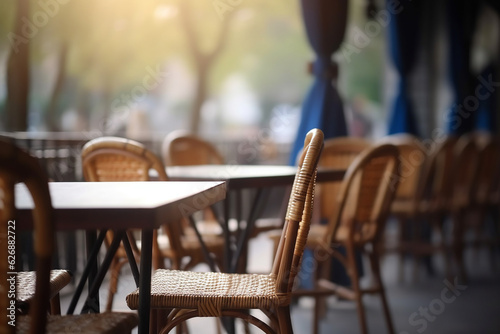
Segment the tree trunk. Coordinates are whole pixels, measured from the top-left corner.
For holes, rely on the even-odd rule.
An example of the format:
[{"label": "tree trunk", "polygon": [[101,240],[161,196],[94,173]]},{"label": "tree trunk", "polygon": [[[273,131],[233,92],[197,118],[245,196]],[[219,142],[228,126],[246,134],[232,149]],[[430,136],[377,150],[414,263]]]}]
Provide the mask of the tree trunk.
[{"label": "tree trunk", "polygon": [[63,88],[64,80],[66,75],[66,71],[67,49],[68,51],[67,43],[64,42],[61,46],[59,53],[58,71],[54,86],[48,107],[46,115],[47,125],[49,131],[59,131],[60,127],[57,110],[57,104]]},{"label": "tree trunk", "polygon": [[189,128],[192,133],[197,134],[199,131],[201,116],[201,109],[207,96],[208,87],[209,73],[213,65],[220,54],[225,47],[229,30],[231,19],[234,15],[229,15],[223,20],[212,51],[203,51],[201,47],[201,42],[202,38],[197,32],[195,28],[196,24],[200,24],[192,18],[193,5],[187,0],[181,2],[180,10],[184,29],[188,42],[189,47],[195,63],[197,78],[197,84],[195,93],[195,97],[191,112],[190,124]]},{"label": "tree trunk", "polygon": [[194,101],[191,112],[190,125],[189,130],[194,134],[198,134],[200,129],[201,109],[206,98],[207,94],[208,79],[209,75],[208,74],[210,66],[206,64],[208,63],[202,62],[197,64],[197,81]]},{"label": "tree trunk", "polygon": [[[27,28],[21,19],[29,16],[29,0],[17,0],[17,10],[13,33],[8,35],[11,46],[7,63],[7,102],[6,100],[7,131],[26,131],[28,127],[28,112],[29,106],[28,102],[29,94],[30,77],[29,68],[29,39],[33,36],[25,36],[29,28]],[[36,32],[32,31],[28,33],[32,35]]]}]

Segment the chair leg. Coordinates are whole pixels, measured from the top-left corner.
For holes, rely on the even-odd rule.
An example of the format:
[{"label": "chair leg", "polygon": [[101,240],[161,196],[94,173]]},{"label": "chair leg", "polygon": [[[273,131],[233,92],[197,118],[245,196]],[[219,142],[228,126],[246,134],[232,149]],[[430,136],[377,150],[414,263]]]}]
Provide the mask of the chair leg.
[{"label": "chair leg", "polygon": [[460,277],[462,281],[467,282],[467,276],[465,268],[464,259],[464,222],[463,218],[464,212],[459,212],[454,215],[453,220],[453,228],[452,249],[455,261],[458,267]]},{"label": "chair leg", "polygon": [[50,301],[50,314],[53,315],[60,315],[61,313],[60,301],[60,297],[59,293],[53,297]]},{"label": "chair leg", "polygon": [[[326,299],[320,295],[316,295],[314,298],[315,305],[314,303],[313,328],[313,334],[319,334],[319,327],[320,319],[324,317],[326,313],[327,306],[326,305]],[[316,266],[314,283],[315,285],[315,289],[317,292],[320,288],[317,283],[320,279],[325,278],[327,279],[330,272],[330,262],[331,258],[327,256],[327,260],[321,260],[317,259],[316,262],[317,266]]]},{"label": "chair leg", "polygon": [[277,313],[279,325],[279,333],[282,333],[293,334],[293,330],[291,321],[290,312],[290,307],[288,306],[284,306],[286,307],[281,307],[277,309]]},{"label": "chair leg", "polygon": [[398,279],[399,282],[403,282],[405,274],[405,258],[409,252],[406,252],[405,247],[409,242],[413,242],[408,237],[406,226],[403,218],[397,218],[397,222],[399,226],[398,233],[398,243],[397,248],[399,249],[398,254],[399,259],[399,263],[398,270],[399,268]]},{"label": "chair leg", "polygon": [[421,267],[423,261],[422,260],[423,254],[425,254],[420,247],[425,247],[426,244],[430,243],[430,240],[425,240],[422,231],[422,227],[423,221],[418,219],[413,222],[411,232],[412,236],[413,254],[413,271],[412,275],[413,277],[413,282],[418,281],[419,275],[419,271]]},{"label": "chair leg", "polygon": [[384,315],[388,330],[389,334],[393,334],[395,333],[391,315],[387,300],[385,293],[385,289],[383,284],[381,275],[380,270],[380,263],[379,259],[378,254],[374,253],[370,253],[369,255],[372,272],[376,281],[377,287],[378,288],[382,303]]},{"label": "chair leg", "polygon": [[355,250],[353,245],[346,245],[347,263],[349,267],[347,270],[351,280],[352,287],[356,297],[356,301],[359,320],[362,334],[368,334],[365,311],[362,301],[362,294],[361,289],[359,283],[359,274],[357,268],[356,260],[355,255]]},{"label": "chair leg", "polygon": [[313,329],[312,333],[314,334],[318,334],[319,333],[320,311],[321,306],[319,305],[322,303],[324,303],[324,298],[323,298],[319,296],[315,296],[314,314],[313,317]]},{"label": "chair leg", "polygon": [[107,302],[106,307],[106,311],[111,311],[114,299],[114,295],[116,294],[118,286],[118,281],[122,266],[127,262],[123,261],[118,260],[120,259],[115,258],[114,258],[112,263],[110,267],[110,272],[111,276],[109,285]]}]

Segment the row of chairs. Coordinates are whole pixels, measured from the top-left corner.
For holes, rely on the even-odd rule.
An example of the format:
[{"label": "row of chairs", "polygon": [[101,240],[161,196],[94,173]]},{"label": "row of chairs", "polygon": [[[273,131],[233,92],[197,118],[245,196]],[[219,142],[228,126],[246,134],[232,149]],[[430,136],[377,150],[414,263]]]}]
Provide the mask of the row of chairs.
[{"label": "row of chairs", "polygon": [[[404,226],[422,216],[432,218],[438,227],[443,225],[442,218],[450,213],[460,227],[454,229],[453,249],[456,259],[460,261],[459,250],[463,251],[464,212],[471,212],[472,207],[482,218],[489,208],[498,207],[498,159],[498,142],[489,136],[475,135],[458,139],[448,138],[436,144],[432,150],[426,150],[416,138],[408,136],[391,136],[375,146],[360,139],[342,138],[327,140],[319,164],[324,166],[348,169],[344,181],[338,184],[321,184],[317,192],[320,216],[328,220],[328,225],[313,225],[305,246],[316,251],[319,268],[326,266],[330,257],[338,258],[346,267],[352,283],[352,290],[337,286],[320,276],[313,294],[318,300],[331,293],[356,300],[362,332],[367,332],[362,299],[363,293],[380,293],[389,332],[394,332],[379,270],[380,242],[387,218],[390,213],[397,216]],[[158,159],[138,143],[127,140],[101,138],[88,143],[82,153],[85,177],[89,180],[119,180],[148,180],[150,168],[156,169],[161,180],[167,180],[162,164]],[[376,283],[367,290],[360,287],[354,252],[361,250],[368,253]],[[155,267],[162,269],[165,256],[171,259],[173,268],[189,269],[190,265],[183,267],[181,257],[173,254],[175,247],[168,245],[162,249],[172,249],[171,257],[162,252],[158,236],[154,249],[156,254]],[[421,255],[422,240],[405,240],[401,237],[398,250]],[[203,315],[201,309],[187,316],[182,312],[169,313],[170,327],[192,316]],[[271,320],[271,327],[255,320],[251,321],[266,332],[288,325],[281,323],[267,310]],[[177,279],[184,274],[159,270],[157,279],[161,291],[165,280]],[[225,309],[256,308],[254,304],[242,301],[232,295],[233,302],[221,307]],[[165,305],[165,295],[173,295],[172,300],[182,298],[171,291],[163,291],[161,295],[152,297],[161,301],[159,308],[181,307],[183,305]],[[451,166],[462,165],[462,175],[453,181]],[[166,232],[167,240],[169,233],[182,236],[185,226],[179,225],[179,230]],[[137,291],[128,297],[129,306],[134,309]],[[346,255],[339,253],[333,245],[341,244],[347,249]],[[289,302],[275,304],[271,309],[276,311]],[[277,247],[277,260],[283,255],[283,248]],[[191,300],[186,300],[184,308],[194,308]],[[311,292],[294,290],[296,295],[312,294]],[[273,269],[274,274],[280,271],[278,260]],[[315,324],[317,324],[319,312],[315,312]],[[107,141],[113,142],[112,146],[102,145]],[[212,316],[220,315],[219,308]],[[455,204],[463,211],[453,209]],[[206,303],[214,302],[207,297]],[[383,142],[395,144],[396,148]],[[416,231],[420,224],[414,223]],[[118,270],[124,262],[122,257]],[[198,304],[203,310],[207,306]],[[242,299],[251,297],[243,294]]]},{"label": "row of chairs", "polygon": [[[306,247],[312,251],[314,264],[308,264],[308,268],[315,268],[313,289],[296,289],[293,293],[296,297],[307,296],[315,297],[313,324],[313,333],[318,333],[320,317],[324,310],[324,298],[330,295],[336,295],[356,302],[361,332],[365,334],[368,330],[363,302],[363,294],[377,294],[381,297],[382,308],[389,333],[395,333],[380,271],[380,254],[378,244],[384,229],[390,207],[398,187],[399,178],[395,177],[400,169],[399,149],[395,146],[385,143],[374,145],[364,139],[351,137],[326,139],[319,163],[320,167],[343,169],[348,171],[341,182],[320,183],[317,188],[318,206],[317,220],[323,222],[312,225]],[[349,287],[334,283],[329,280],[330,266],[332,258],[338,260],[347,272],[351,283]],[[360,286],[360,275],[357,258],[359,253],[367,254],[374,279],[371,287]]]},{"label": "row of chairs", "polygon": [[[468,245],[492,247],[499,242],[498,215],[500,184],[500,144],[499,139],[484,133],[474,133],[456,137],[447,137],[433,143],[426,149],[419,140],[409,136],[398,136],[394,141],[400,148],[402,158],[404,162],[399,190],[392,207],[392,213],[398,219],[400,234],[396,249],[400,255],[401,278],[404,260],[410,254],[415,260],[414,267],[416,271],[423,258],[438,253],[443,254],[445,275],[449,278],[453,275],[458,274],[463,281],[468,280],[464,259],[464,251]],[[474,233],[472,243],[468,232],[472,229]],[[458,272],[454,274],[453,265],[457,266]],[[491,229],[486,228],[487,223]]]},{"label": "row of chairs", "polygon": [[[289,309],[289,295],[294,277],[293,273],[297,273],[309,226],[312,207],[317,162],[323,145],[323,133],[316,129],[309,132],[305,140],[304,152],[300,161],[288,207],[283,235],[273,271],[270,275],[234,275],[218,273],[198,273],[174,270],[168,271],[157,270],[153,278],[154,293],[158,294],[167,287],[173,288],[192,283],[188,288],[180,288],[181,296],[168,293],[160,298],[163,303],[184,299],[184,304],[190,304],[187,308],[194,311],[187,313],[188,317],[198,315],[205,316],[209,315],[216,316],[226,315],[243,318],[267,332],[292,332]],[[49,297],[50,269],[53,252],[54,237],[53,214],[47,180],[36,159],[9,143],[0,142],[0,165],[1,195],[0,217],[6,221],[15,219],[14,191],[16,183],[25,183],[32,195],[35,204],[34,215],[35,226],[34,241],[36,246],[35,253],[37,258],[36,287],[29,305],[29,316],[16,316],[17,327],[9,326],[4,320],[1,324],[2,332],[28,332],[32,333],[59,332],[111,333],[128,332],[138,323],[136,314],[107,312],[99,314],[72,316],[46,316]],[[113,149],[127,147],[131,145],[134,149],[125,149],[125,156],[132,157],[140,156],[144,159],[128,161],[133,170],[143,172],[151,167],[147,150],[137,150],[137,145],[126,140],[115,140],[115,145],[101,161],[89,160],[98,165],[102,164],[114,167],[108,175],[122,172],[119,167],[124,161],[112,154]],[[248,315],[244,309],[259,308],[271,317],[272,327]],[[99,146],[103,139],[89,144],[84,151],[85,157],[91,158],[96,151],[87,148]],[[175,317],[173,325],[187,317],[185,312],[172,312],[168,317]],[[193,296],[192,288],[211,290],[205,297]],[[4,254],[0,269],[3,276],[8,272],[7,254]],[[3,246],[7,244],[7,224],[1,224],[3,230],[0,235]],[[1,293],[2,315],[9,305],[6,293]],[[127,298],[129,305],[133,309],[137,298],[137,290]],[[152,295],[152,307],[158,307],[158,295]],[[174,283],[165,287],[163,280],[165,274]],[[19,291],[31,288],[26,286],[18,286]],[[251,284],[256,284],[257,289],[249,289]],[[235,291],[236,295],[228,295],[228,291]],[[1,282],[6,282],[6,276]]]},{"label": "row of chairs", "polygon": [[[363,151],[367,150],[366,157],[356,164],[350,174],[351,181],[345,181],[350,185],[340,184],[321,184],[319,192],[321,216],[335,221],[336,225],[313,225],[306,247],[316,249],[320,249],[341,260],[349,269],[352,281],[356,284],[353,291],[333,285],[326,280],[319,281],[321,287],[318,291],[325,295],[332,293],[339,294],[358,301],[362,328],[366,332],[366,325],[361,299],[364,293],[381,293],[387,323],[393,332],[392,325],[380,275],[378,253],[371,251],[372,268],[377,277],[377,283],[369,290],[362,289],[359,285],[359,275],[354,267],[356,250],[369,250],[368,244],[374,244],[379,238],[387,213],[387,208],[398,181],[390,176],[396,175],[400,163],[397,163],[398,151],[392,147],[380,146],[375,148],[362,139],[348,138],[326,140],[320,162],[321,166],[348,169]],[[163,166],[159,159],[133,141],[113,138],[101,138],[89,142],[83,149],[82,156],[85,178],[90,181],[132,181],[147,180],[149,167],[157,170],[160,180],[167,180]],[[221,163],[222,159],[209,159],[217,156],[207,143],[190,136],[171,136],[164,146],[166,161],[171,164]],[[196,256],[185,252],[182,243],[172,248],[176,236],[183,235],[185,227],[180,223],[174,231],[174,225],[165,226],[166,232],[171,247],[160,246],[161,236],[155,238],[153,247],[160,256],[155,256],[155,269],[163,268],[164,258],[171,258],[164,250],[177,250],[178,259],[173,262],[171,268],[178,269],[190,269],[189,265],[181,268],[178,264],[184,256],[191,257]],[[124,252],[120,252],[116,267],[113,271],[107,308],[111,308],[112,299],[116,289],[119,270],[127,260]],[[329,245],[333,242],[344,244],[348,249],[347,256],[331,250]],[[142,157],[148,156],[147,162],[138,168],[137,161],[142,160],[132,156],[131,152]],[[200,246],[196,239],[190,244],[195,247],[198,258],[202,259]],[[373,162],[372,152],[390,159],[382,159],[379,163]],[[274,237],[277,251],[281,235],[280,230]],[[355,220],[360,224],[342,224],[342,222]],[[294,291],[295,295],[307,294],[310,292]],[[138,175],[133,175],[129,170],[140,171]],[[326,258],[321,261],[320,265],[326,265]],[[162,294],[156,298],[164,299],[166,295]],[[314,322],[317,327],[318,311]],[[137,306],[131,301],[132,308]],[[190,263],[198,264],[201,260]],[[214,252],[215,257],[221,254]],[[335,215],[341,212],[340,217]]]},{"label": "row of chairs", "polygon": [[[317,191],[319,210],[316,219],[327,224],[313,224],[307,245],[313,252],[316,263],[307,267],[317,268],[313,290],[295,290],[295,296],[311,295],[316,297],[313,325],[313,333],[317,333],[320,315],[324,312],[324,297],[331,294],[356,301],[362,334],[368,332],[362,298],[365,293],[377,293],[381,296],[384,315],[389,333],[394,333],[390,312],[386,300],[379,267],[379,257],[389,251],[397,251],[400,257],[400,277],[404,269],[404,260],[410,256],[415,259],[415,269],[424,257],[440,252],[444,255],[446,276],[451,277],[451,266],[454,261],[458,267],[461,278],[467,279],[463,258],[465,247],[471,243],[467,241],[467,230],[471,228],[475,233],[472,245],[492,247],[500,243],[499,227],[495,225],[486,237],[480,238],[488,214],[497,211],[500,205],[500,148],[498,139],[483,133],[475,133],[458,138],[452,137],[441,138],[425,146],[423,142],[411,135],[397,135],[387,136],[374,144],[363,139],[350,137],[327,139],[319,162],[320,166],[345,169],[353,168],[362,155],[388,143],[394,145],[399,150],[398,165],[384,185],[394,197],[387,211],[381,210],[380,199],[374,187],[382,185],[379,174],[366,172],[350,185],[347,178],[340,182],[318,184]],[[372,287],[362,288],[359,283],[360,277],[356,256],[358,252],[368,255],[374,283]],[[345,267],[351,283],[350,287],[339,286],[328,279],[331,272],[329,266],[332,257],[337,259]],[[397,238],[391,245],[386,235],[386,220],[391,217],[396,218],[400,229]],[[428,224],[438,235],[437,240],[429,231],[425,234]],[[498,216],[494,216],[493,224],[498,224]],[[340,251],[339,246],[343,246],[345,253]]]}]

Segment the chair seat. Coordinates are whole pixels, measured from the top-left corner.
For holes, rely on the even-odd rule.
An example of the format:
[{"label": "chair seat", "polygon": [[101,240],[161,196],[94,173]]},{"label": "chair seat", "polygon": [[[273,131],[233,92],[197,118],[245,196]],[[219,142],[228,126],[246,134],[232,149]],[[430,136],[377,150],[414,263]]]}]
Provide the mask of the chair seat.
[{"label": "chair seat", "polygon": [[[307,247],[309,248],[318,246],[323,247],[330,248],[330,245],[325,245],[324,241],[327,230],[327,225],[312,225],[310,229],[309,236],[307,242]],[[364,225],[361,231],[354,234],[354,240],[355,244],[361,243],[365,243],[367,239],[362,236],[371,236],[373,233],[371,225]],[[334,243],[342,243],[348,240],[348,229],[345,225],[340,225],[337,230],[335,237],[332,241]]]},{"label": "chair seat", "polygon": [[[17,292],[16,299],[18,303],[18,307],[23,308],[34,298],[35,291],[36,277],[36,272],[32,271],[22,271],[17,273]],[[52,298],[58,294],[64,287],[70,283],[72,275],[66,270],[51,270],[50,279],[50,298]]]},{"label": "chair seat", "polygon": [[391,207],[390,212],[395,215],[408,215],[410,216],[415,214],[416,208],[417,207],[414,199],[396,199],[391,203]]},{"label": "chair seat", "polygon": [[[151,308],[175,308],[198,309],[201,315],[210,316],[220,316],[222,310],[229,309],[244,309],[267,308],[286,305],[290,303],[290,296],[280,298],[276,293],[276,279],[270,275],[246,274],[234,274],[207,272],[195,272],[160,269],[155,272],[152,278],[151,289]],[[126,297],[127,305],[132,309],[138,309],[139,293],[137,289]]]},{"label": "chair seat", "polygon": [[[181,243],[186,256],[191,256],[200,252],[201,246],[197,236],[193,234],[190,234],[182,237]],[[214,253],[218,253],[224,249],[224,240],[222,236],[214,235],[203,236],[204,242],[208,250]],[[157,238],[159,248],[164,256],[169,257],[173,256],[173,251],[171,248],[169,238],[165,235],[159,235]],[[137,243],[137,247],[141,250],[141,242],[140,239]],[[123,249],[123,256],[127,256],[126,255]]]},{"label": "chair seat", "polygon": [[[46,334],[81,333],[124,334],[129,333],[138,325],[138,317],[136,313],[126,312],[105,312],[107,313],[88,314],[65,316],[49,316],[47,322]],[[30,316],[22,316],[16,319],[16,333],[29,333]]]}]

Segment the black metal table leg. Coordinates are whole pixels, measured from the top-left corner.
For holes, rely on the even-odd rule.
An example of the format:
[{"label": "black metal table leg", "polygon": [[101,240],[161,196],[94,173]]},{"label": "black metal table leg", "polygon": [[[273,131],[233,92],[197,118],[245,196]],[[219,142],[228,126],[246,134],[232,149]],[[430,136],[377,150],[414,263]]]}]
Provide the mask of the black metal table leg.
[{"label": "black metal table leg", "polygon": [[212,272],[217,272],[216,267],[212,257],[211,258],[210,253],[200,233],[192,216],[190,216],[188,220],[190,224],[193,228],[202,248],[202,251],[206,262],[209,266]]},{"label": "black metal table leg", "polygon": [[143,230],[141,238],[142,245],[141,250],[140,272],[139,287],[139,307],[138,311],[139,315],[139,321],[138,334],[149,334],[150,308],[151,278],[152,256],[152,250],[153,230]]},{"label": "black metal table leg", "polygon": [[119,231],[116,231],[114,235],[113,240],[106,253],[106,255],[103,261],[95,279],[92,283],[90,290],[84,305],[82,309],[81,313],[99,313],[99,301],[98,297],[99,293],[99,289],[103,281],[111,263],[121,242],[126,236],[126,232],[123,230]]},{"label": "black metal table leg", "polygon": [[127,256],[132,273],[137,287],[139,286],[139,271],[133,251],[131,247],[129,238],[128,238],[126,234],[123,238],[122,242],[124,246]]},{"label": "black metal table leg", "polygon": [[106,236],[107,230],[101,230],[96,240],[95,236],[95,232],[88,232],[86,237],[88,242],[92,240],[87,239],[93,235],[95,241],[90,245],[86,248],[90,251],[87,252],[87,263],[85,267],[75,292],[70,303],[67,313],[69,315],[73,314],[86,282],[88,277],[92,283],[96,275],[91,275],[92,270],[97,268],[97,256],[99,252],[101,246]]},{"label": "black metal table leg", "polygon": [[262,198],[263,189],[259,188],[253,200],[249,216],[246,222],[246,228],[242,230],[237,241],[236,249],[234,253],[232,258],[231,267],[229,268],[230,272],[237,272],[239,259],[243,253],[243,249],[248,248],[248,240],[254,228],[255,222],[260,215],[262,208],[263,203]]}]

